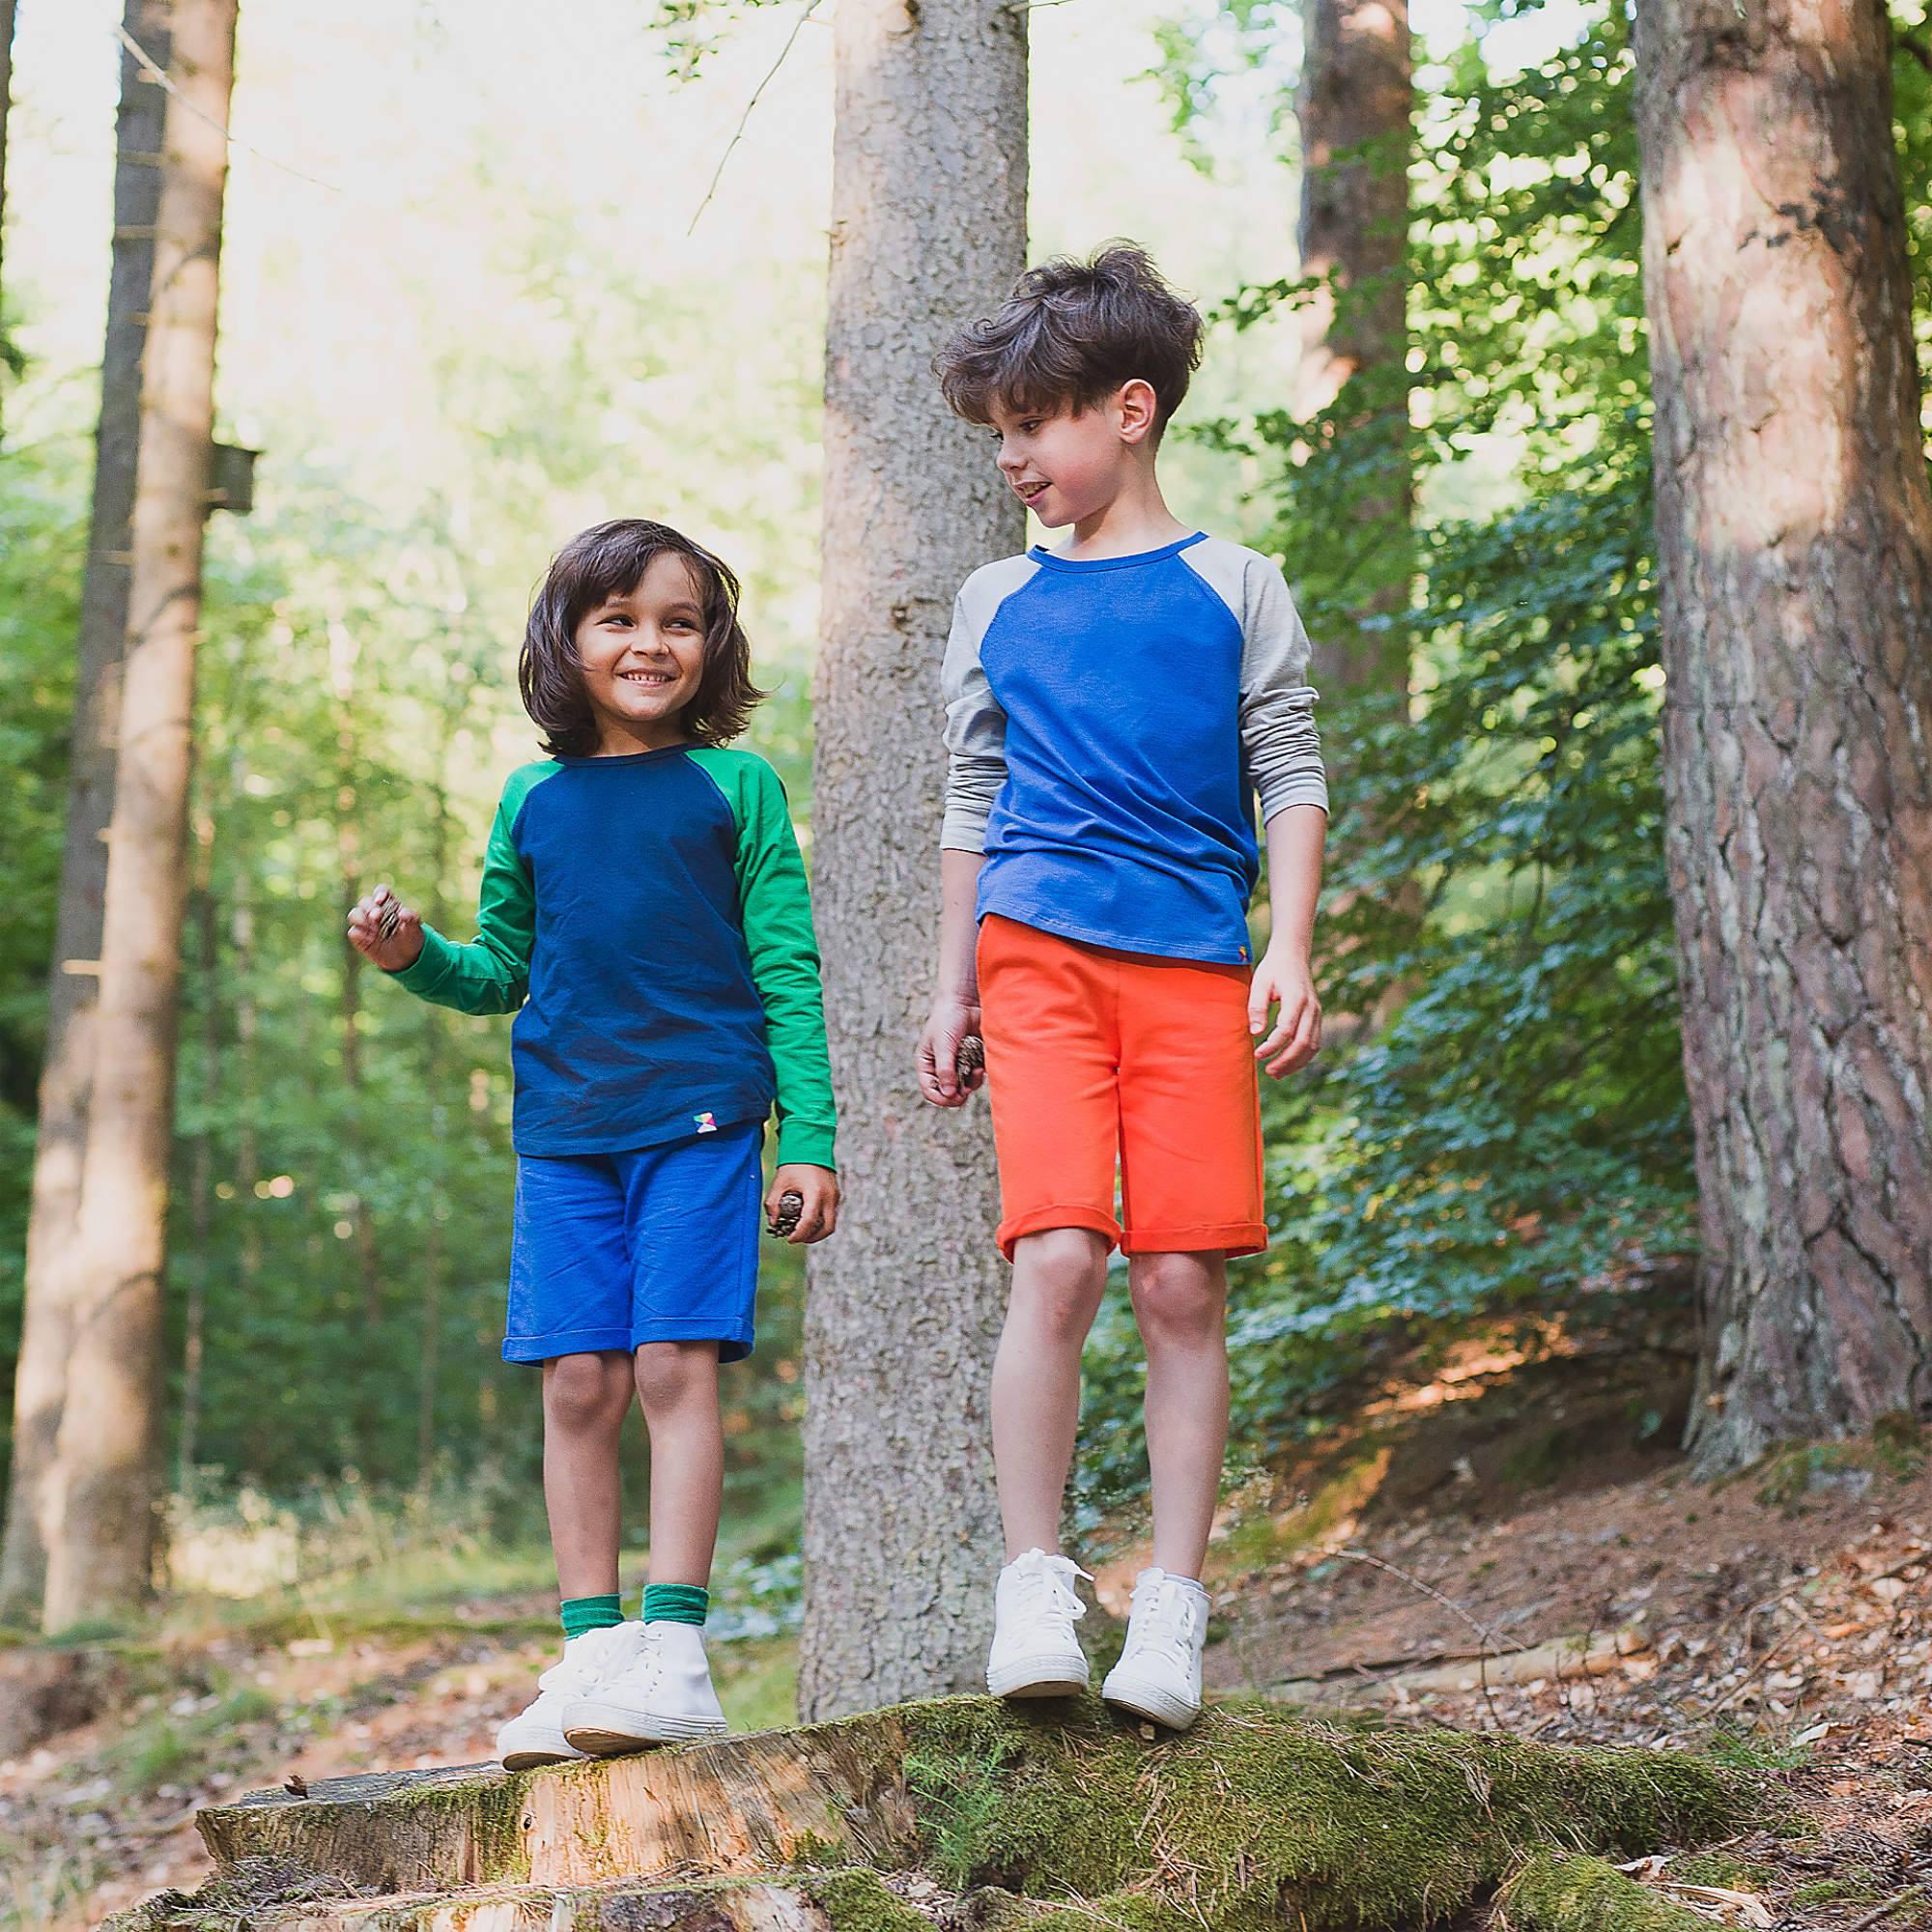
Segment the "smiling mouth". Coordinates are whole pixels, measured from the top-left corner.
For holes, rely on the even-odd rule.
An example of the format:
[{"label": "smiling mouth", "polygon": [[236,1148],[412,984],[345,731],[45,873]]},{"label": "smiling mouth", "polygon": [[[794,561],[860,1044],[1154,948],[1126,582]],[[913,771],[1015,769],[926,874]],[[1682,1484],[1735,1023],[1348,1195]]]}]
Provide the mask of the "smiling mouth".
[{"label": "smiling mouth", "polygon": [[668,673],[646,671],[621,671],[615,674],[619,681],[631,682],[650,688],[660,688],[670,685],[676,681],[673,675]]},{"label": "smiling mouth", "polygon": [[1047,482],[1016,484],[1015,490],[1025,502],[1030,503],[1051,487]]}]

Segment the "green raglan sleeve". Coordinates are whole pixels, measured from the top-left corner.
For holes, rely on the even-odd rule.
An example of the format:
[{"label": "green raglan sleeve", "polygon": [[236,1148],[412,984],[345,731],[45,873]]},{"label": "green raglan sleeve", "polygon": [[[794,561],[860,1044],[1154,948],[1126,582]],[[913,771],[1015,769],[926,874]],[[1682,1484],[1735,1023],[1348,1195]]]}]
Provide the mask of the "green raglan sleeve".
[{"label": "green raglan sleeve", "polygon": [[[755,985],[765,1009],[768,1041],[775,1065],[779,1122],[778,1160],[835,1168],[836,1111],[830,1070],[817,947],[806,873],[781,781],[772,768],[756,755],[729,753],[732,767],[724,788],[739,825],[736,863],[743,923]],[[706,757],[715,777],[726,776]]]},{"label": "green raglan sleeve", "polygon": [[554,767],[525,767],[512,776],[498,806],[486,850],[480,886],[477,938],[469,944],[454,943],[425,924],[423,952],[411,966],[391,976],[398,984],[428,1001],[470,1014],[497,1014],[516,1011],[526,999],[535,923],[535,898],[532,879],[513,841],[512,831],[523,801],[533,784]]}]

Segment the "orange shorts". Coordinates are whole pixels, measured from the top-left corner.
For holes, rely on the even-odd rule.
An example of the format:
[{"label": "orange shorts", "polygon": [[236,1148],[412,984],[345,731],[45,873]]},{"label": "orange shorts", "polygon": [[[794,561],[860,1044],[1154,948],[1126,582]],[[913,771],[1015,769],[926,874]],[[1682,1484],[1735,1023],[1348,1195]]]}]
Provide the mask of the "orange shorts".
[{"label": "orange shorts", "polygon": [[[1009,1261],[1019,1237],[1063,1226],[1093,1229],[1126,1252],[1257,1252],[1266,1246],[1258,1084],[1247,1014],[1249,969],[1132,954],[1075,943],[991,914],[982,921],[977,945],[983,1032],[1002,1197],[1001,1248]],[[1121,1217],[1114,1212],[1119,1163]]]}]

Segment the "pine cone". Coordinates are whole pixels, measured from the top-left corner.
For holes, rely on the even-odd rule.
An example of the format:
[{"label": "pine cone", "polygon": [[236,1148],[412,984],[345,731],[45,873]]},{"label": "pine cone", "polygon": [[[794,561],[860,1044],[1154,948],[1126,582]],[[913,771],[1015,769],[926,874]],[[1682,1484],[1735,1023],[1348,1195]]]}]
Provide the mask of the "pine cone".
[{"label": "pine cone", "polygon": [[772,1226],[772,1233],[775,1237],[787,1238],[796,1232],[802,1219],[804,1205],[804,1196],[796,1190],[787,1190],[781,1198],[778,1214]]},{"label": "pine cone", "polygon": [[984,1043],[979,1034],[969,1034],[961,1037],[955,1050],[955,1069],[962,1082],[984,1068]]}]

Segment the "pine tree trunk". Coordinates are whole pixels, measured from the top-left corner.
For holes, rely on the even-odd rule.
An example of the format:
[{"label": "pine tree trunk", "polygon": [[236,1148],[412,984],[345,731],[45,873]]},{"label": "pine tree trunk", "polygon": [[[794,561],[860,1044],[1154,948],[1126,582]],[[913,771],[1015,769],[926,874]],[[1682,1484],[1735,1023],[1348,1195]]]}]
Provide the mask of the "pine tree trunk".
[{"label": "pine tree trunk", "polygon": [[213,891],[213,819],[204,814],[196,821],[196,878],[190,893],[202,1009],[201,1125],[195,1136],[189,1173],[189,1210],[194,1251],[188,1269],[184,1323],[182,1398],[178,1440],[178,1485],[185,1492],[192,1490],[199,1446],[207,1312],[213,1256],[214,1119],[221,1080],[218,909]]},{"label": "pine tree trunk", "polygon": [[938,674],[954,591],[976,565],[1020,548],[1023,520],[979,438],[945,412],[928,365],[951,329],[1005,294],[1025,259],[1026,12],[1003,0],[843,0],[836,16],[837,111],[827,361],[821,649],[815,698],[814,880],[838,1094],[845,1214],[837,1237],[811,1255],[806,1338],[806,1607],[800,1671],[800,1711],[816,1719],[975,1683],[981,1669],[999,1546],[988,1445],[987,1380],[1006,1282],[991,1237],[998,1214],[984,1105],[946,1115],[925,1105],[913,1083],[912,1051],[935,972],[943,757]]},{"label": "pine tree trunk", "polygon": [[1295,413],[1305,420],[1332,411],[1362,463],[1373,459],[1364,481],[1351,483],[1346,529],[1335,540],[1348,560],[1339,597],[1360,621],[1338,630],[1331,613],[1320,640],[1319,682],[1324,696],[1406,691],[1409,642],[1404,629],[1385,620],[1407,608],[1413,567],[1412,481],[1407,414],[1406,239],[1413,93],[1408,0],[1304,0],[1305,41],[1297,108],[1303,160],[1299,249],[1303,276],[1327,279],[1304,312]]},{"label": "pine tree trunk", "polygon": [[211,461],[218,258],[237,0],[175,0],[154,284],[144,372],[144,421],[133,519],[133,554],[116,787],[105,889],[95,1074],[82,1190],[74,1333],[56,1455],[61,1521],[49,1547],[44,1624],[51,1630],[135,1603],[148,1588],[155,1535],[156,1446],[162,1387],[159,1341],[185,869],[185,824],[203,533]]},{"label": "pine tree trunk", "polygon": [[1665,666],[1664,769],[1689,1090],[1696,1133],[1705,1336],[1690,1438],[1706,1468],[1736,1467],[1783,1436],[1843,1435],[1890,1410],[1932,1412],[1932,509],[1920,435],[1902,202],[1891,127],[1889,32],[1883,0],[1649,1],[1636,12],[1645,276],[1657,416],[1655,480]]},{"label": "pine tree trunk", "polygon": [[[12,59],[16,14],[16,0],[0,0],[0,242],[4,242],[7,173],[7,138],[11,108]],[[0,308],[0,370],[5,364],[4,308]],[[4,273],[0,271],[0,298],[4,298],[5,288]],[[0,268],[4,268],[4,254],[0,252]]]},{"label": "pine tree trunk", "polygon": [[[83,582],[73,732],[27,1239],[24,1319],[15,1384],[12,1461],[4,1543],[0,1543],[0,1618],[29,1624],[41,1616],[53,1501],[49,1491],[72,1331],[69,1305],[87,1125],[109,817],[112,810],[122,659],[128,624],[130,533],[141,426],[142,361],[152,286],[165,93],[124,49],[114,189],[114,227],[89,551]],[[124,26],[159,66],[168,63],[171,0],[127,0]]]}]

